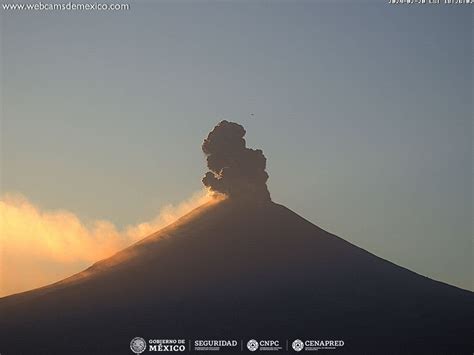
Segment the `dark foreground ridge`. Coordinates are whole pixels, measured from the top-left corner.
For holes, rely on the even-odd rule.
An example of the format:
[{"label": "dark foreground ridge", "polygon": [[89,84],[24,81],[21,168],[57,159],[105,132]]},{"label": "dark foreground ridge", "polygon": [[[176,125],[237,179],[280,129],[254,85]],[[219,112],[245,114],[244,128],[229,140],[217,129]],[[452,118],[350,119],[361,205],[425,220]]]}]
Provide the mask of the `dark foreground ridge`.
[{"label": "dark foreground ridge", "polygon": [[230,198],[201,206],[174,223],[111,257],[95,264],[83,272],[50,286],[0,299],[0,354],[131,354],[130,341],[136,336],[148,339],[293,339],[344,340],[344,346],[327,352],[354,354],[473,354],[474,300],[473,293],[429,279],[377,257],[319,228],[288,209],[271,201],[266,185],[265,158],[262,152],[245,148],[244,129],[239,125],[223,121],[211,132],[203,145],[210,171],[203,182],[214,191],[225,193]]},{"label": "dark foreground ridge", "polygon": [[0,350],[2,354],[130,354],[129,343],[136,335],[148,339],[178,338],[193,339],[343,339],[346,345],[334,353],[367,354],[467,354],[472,353],[473,294],[468,292],[424,277],[379,258],[317,227],[281,205],[270,202],[257,205],[227,200],[199,208],[172,225],[108,259],[100,262],[72,278],[48,287],[0,299]]}]

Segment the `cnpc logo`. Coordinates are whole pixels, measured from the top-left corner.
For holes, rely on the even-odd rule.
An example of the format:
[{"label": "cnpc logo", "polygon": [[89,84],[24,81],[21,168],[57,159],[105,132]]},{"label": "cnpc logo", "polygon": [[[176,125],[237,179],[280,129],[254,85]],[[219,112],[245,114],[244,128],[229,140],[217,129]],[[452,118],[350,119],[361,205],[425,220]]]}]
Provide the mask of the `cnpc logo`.
[{"label": "cnpc logo", "polygon": [[254,339],[252,339],[247,342],[247,348],[251,351],[255,351],[259,349],[264,350],[279,350],[276,348],[280,348],[280,344],[279,340],[262,340],[258,341]]}]

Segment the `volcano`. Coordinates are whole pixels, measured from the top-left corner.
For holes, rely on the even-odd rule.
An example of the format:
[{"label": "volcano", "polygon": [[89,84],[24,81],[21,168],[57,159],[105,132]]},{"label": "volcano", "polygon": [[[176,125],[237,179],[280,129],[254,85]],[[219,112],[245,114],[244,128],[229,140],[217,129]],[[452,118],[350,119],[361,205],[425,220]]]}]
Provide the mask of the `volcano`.
[{"label": "volcano", "polygon": [[[228,129],[221,139],[205,147],[210,171],[203,180],[210,189],[226,196],[199,207],[172,224],[114,255],[63,281],[38,289],[0,299],[0,354],[132,354],[129,341],[137,335],[146,339],[237,339],[245,342],[250,339],[292,339],[342,340],[345,345],[327,353],[379,354],[472,354],[474,302],[473,293],[422,276],[380,258],[320,228],[283,206],[272,201],[266,187],[265,158],[260,150],[247,150],[240,140],[245,132],[231,135],[238,127],[220,123]],[[213,141],[211,133],[207,141]]]}]

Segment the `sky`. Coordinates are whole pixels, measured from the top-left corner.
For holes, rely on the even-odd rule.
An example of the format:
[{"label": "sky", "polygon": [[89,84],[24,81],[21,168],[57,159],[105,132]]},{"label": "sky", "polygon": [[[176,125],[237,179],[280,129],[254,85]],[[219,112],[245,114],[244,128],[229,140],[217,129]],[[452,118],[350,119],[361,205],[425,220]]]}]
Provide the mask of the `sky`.
[{"label": "sky", "polygon": [[[268,184],[272,198],[319,226],[375,254],[421,274],[466,289],[474,290],[473,279],[472,92],[473,11],[467,6],[429,5],[390,6],[387,1],[357,2],[289,1],[132,1],[128,11],[111,12],[1,11],[1,194],[5,209],[27,207],[39,219],[63,213],[78,219],[84,226],[107,220],[119,231],[155,218],[165,206],[181,204],[202,189],[201,179],[206,169],[201,142],[216,123],[224,119],[244,124],[248,146],[262,149],[267,158]],[[17,238],[3,233],[3,274],[19,272],[6,265],[8,238]],[[92,262],[87,259],[73,261],[77,272]]]}]

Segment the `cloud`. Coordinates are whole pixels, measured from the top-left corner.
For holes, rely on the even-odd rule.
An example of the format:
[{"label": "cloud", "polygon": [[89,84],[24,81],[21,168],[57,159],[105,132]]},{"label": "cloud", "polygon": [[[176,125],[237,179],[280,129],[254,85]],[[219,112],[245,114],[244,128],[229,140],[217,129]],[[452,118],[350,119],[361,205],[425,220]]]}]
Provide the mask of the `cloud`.
[{"label": "cloud", "polygon": [[236,123],[223,120],[212,130],[204,141],[202,147],[203,152],[207,155],[207,165],[210,171],[206,173],[202,181],[208,187],[213,191],[222,193],[232,198],[239,198],[263,200],[270,200],[270,195],[266,183],[269,174],[265,171],[266,165],[266,159],[261,150],[257,150],[246,148],[246,143],[244,138],[246,132],[243,126]]},{"label": "cloud", "polygon": [[42,286],[54,282],[78,272],[93,263],[107,257],[171,223],[184,214],[212,199],[211,195],[207,190],[203,190],[177,205],[169,205],[163,208],[157,216],[150,221],[126,227],[120,231],[111,221],[99,220],[88,223],[81,221],[78,216],[70,212],[62,210],[52,211],[44,211],[30,202],[26,197],[16,194],[6,194],[0,201],[0,297]]}]

